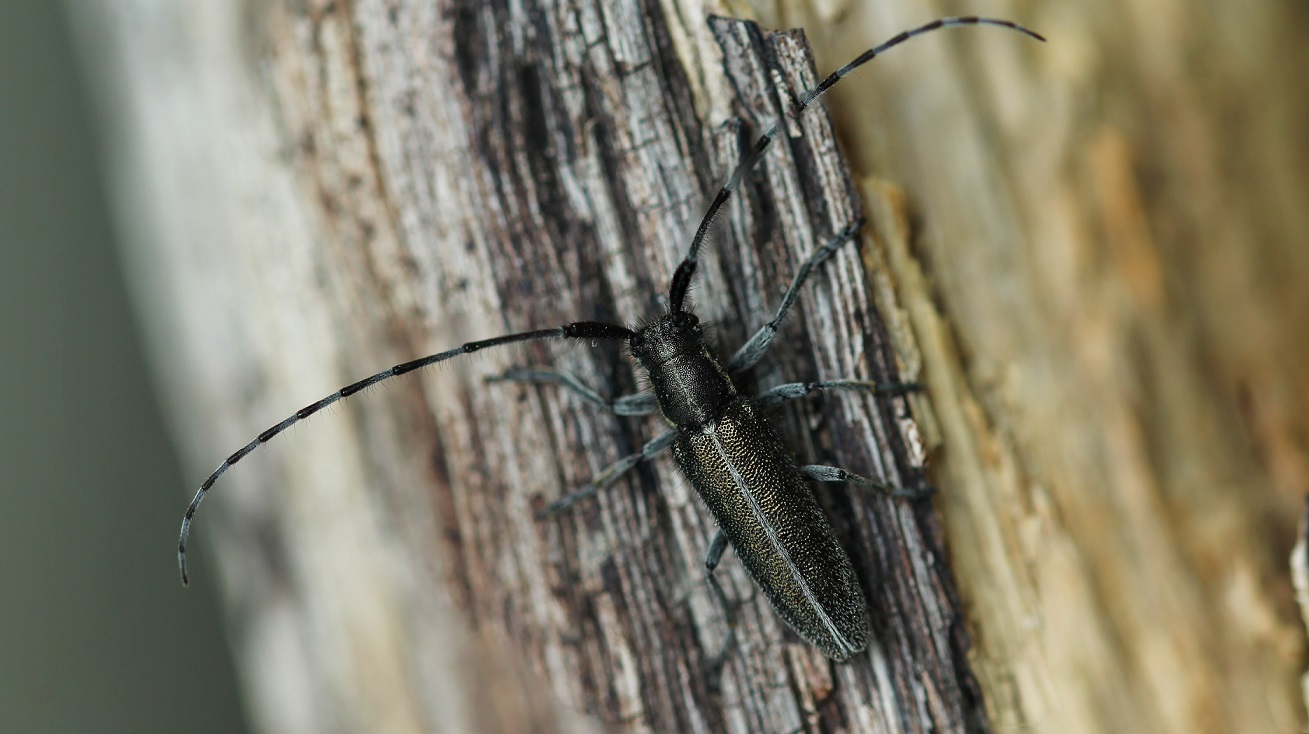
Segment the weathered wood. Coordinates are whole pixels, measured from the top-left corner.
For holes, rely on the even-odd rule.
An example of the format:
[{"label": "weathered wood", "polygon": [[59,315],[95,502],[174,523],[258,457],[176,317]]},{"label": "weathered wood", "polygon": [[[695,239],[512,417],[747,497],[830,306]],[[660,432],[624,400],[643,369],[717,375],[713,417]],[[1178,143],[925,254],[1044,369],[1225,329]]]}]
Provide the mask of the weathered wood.
[{"label": "weathered wood", "polygon": [[[638,389],[625,358],[613,349],[536,345],[492,352],[381,390],[232,471],[199,516],[198,533],[219,536],[225,584],[242,620],[237,643],[265,724],[361,729],[451,726],[432,693],[450,687],[437,668],[460,671],[482,653],[547,684],[552,698],[613,728],[700,731],[790,731],[801,727],[964,730],[982,725],[981,701],[963,658],[967,643],[930,506],[824,491],[870,590],[877,640],[870,655],[837,668],[785,629],[731,558],[722,570],[732,595],[745,598],[735,651],[719,679],[711,666],[727,634],[700,574],[713,522],[668,461],[660,460],[564,518],[539,520],[534,513],[649,437],[660,424],[602,415],[557,389],[484,383],[513,363],[546,362],[569,369],[608,395]],[[202,403],[190,397],[179,415],[227,414],[196,430],[206,455],[311,397],[386,365],[472,339],[588,318],[622,321],[657,313],[671,273],[715,189],[790,95],[816,82],[800,35],[765,36],[740,21],[713,21],[729,76],[697,12],[690,27],[652,3],[535,7],[524,14],[492,2],[439,8],[330,5],[260,10],[249,18],[243,69],[218,68],[231,90],[253,121],[221,120],[256,138],[205,168],[231,216],[244,220],[271,181],[285,182],[264,237],[242,237],[238,221],[209,255],[234,274],[222,298],[241,327],[216,330],[202,320],[177,331],[246,335],[249,361],[199,354],[262,377],[246,391],[212,382]],[[826,113],[819,109],[788,128],[730,209],[703,274],[697,307],[730,349],[766,320],[802,258],[859,215],[858,197],[835,147]],[[895,359],[874,313],[856,248],[850,247],[816,278],[757,383],[849,376],[895,380]],[[905,400],[835,396],[792,407],[788,418],[800,454],[904,485],[923,482]],[[449,646],[427,617],[442,606],[478,639],[462,659],[430,648]],[[241,163],[276,171],[247,202],[234,201]],[[544,702],[499,725],[548,724]],[[195,385],[212,366],[190,365],[172,375]],[[455,721],[497,727],[477,706]],[[279,306],[257,307],[272,286],[288,299]],[[276,660],[263,645],[282,635]],[[273,236],[284,218],[302,226]]]},{"label": "weathered wood", "polygon": [[[716,688],[706,666],[725,632],[698,570],[713,527],[671,462],[662,459],[562,519],[539,521],[534,513],[652,435],[659,422],[606,417],[555,389],[483,383],[508,365],[548,362],[575,371],[606,394],[637,389],[625,357],[609,347],[542,345],[489,352],[377,389],[268,446],[227,476],[199,515],[197,575],[221,575],[255,720],[272,731],[575,731],[588,725],[634,731],[962,731],[993,727],[1067,731],[1292,731],[1304,725],[1295,683],[1303,647],[1284,566],[1309,469],[1309,344],[1298,325],[1309,312],[1309,150],[1302,143],[1305,20],[1292,9],[1194,16],[1155,5],[1086,3],[1035,8],[1020,20],[1051,36],[1044,47],[996,30],[943,33],[891,54],[843,83],[833,100],[858,171],[873,246],[847,251],[810,288],[758,383],[853,374],[886,378],[898,366],[929,388],[911,404],[832,397],[807,402],[784,416],[799,455],[912,484],[919,477],[921,424],[945,525],[927,507],[821,490],[870,590],[878,644],[866,659],[835,667],[787,633],[759,595],[745,606],[738,650]],[[590,318],[624,321],[651,315],[705,205],[748,137],[777,113],[767,67],[791,83],[808,72],[795,36],[753,37],[743,26],[721,25],[722,57],[697,2],[323,2],[239,8],[217,1],[172,7],[143,3],[79,7],[87,39],[106,44],[96,66],[116,130],[117,185],[130,258],[174,421],[197,474],[296,407],[386,365],[484,336]],[[801,256],[861,209],[819,111],[769,154],[717,237],[696,301],[731,348],[766,318]],[[887,36],[937,15],[917,3],[877,2],[767,20],[772,26],[803,25],[818,41],[824,71]],[[721,571],[735,596],[753,588],[729,554]],[[953,564],[970,617],[961,619],[948,566]]]},{"label": "weathered wood", "polygon": [[[1285,562],[1309,478],[1309,344],[1303,329],[1309,310],[1309,149],[1304,144],[1307,17],[1289,4],[1208,11],[1177,4],[1089,3],[1042,4],[1020,19],[1051,39],[1037,50],[992,34],[961,34],[882,59],[878,73],[852,77],[833,101],[858,167],[888,179],[865,189],[880,247],[866,250],[897,295],[913,347],[896,342],[910,365],[921,363],[932,413],[918,413],[929,440],[943,439],[932,461],[954,565],[977,641],[974,660],[996,730],[1202,732],[1300,730],[1306,724],[1294,681],[1303,666],[1303,631],[1297,626]],[[910,25],[925,11],[909,3],[857,4],[821,45],[834,63],[890,29]]]}]

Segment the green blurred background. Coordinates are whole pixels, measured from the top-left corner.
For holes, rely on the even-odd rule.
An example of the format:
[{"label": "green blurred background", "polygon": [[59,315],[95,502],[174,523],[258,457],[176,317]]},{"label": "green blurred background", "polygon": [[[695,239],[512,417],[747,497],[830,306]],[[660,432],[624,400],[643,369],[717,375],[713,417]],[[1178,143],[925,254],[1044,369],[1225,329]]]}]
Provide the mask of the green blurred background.
[{"label": "green blurred background", "polygon": [[245,728],[215,599],[207,575],[185,591],[175,577],[175,533],[189,496],[159,417],[117,260],[97,157],[94,115],[86,99],[59,2],[0,2],[0,327],[0,602],[0,732],[243,732]]}]

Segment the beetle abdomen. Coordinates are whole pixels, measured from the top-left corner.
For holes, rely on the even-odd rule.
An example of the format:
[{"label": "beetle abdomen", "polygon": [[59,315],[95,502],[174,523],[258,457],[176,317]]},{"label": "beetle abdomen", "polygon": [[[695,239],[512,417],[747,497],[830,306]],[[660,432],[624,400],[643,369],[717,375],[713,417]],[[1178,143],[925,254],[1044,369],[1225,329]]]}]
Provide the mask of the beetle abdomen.
[{"label": "beetle abdomen", "polygon": [[783,619],[805,639],[838,662],[866,648],[869,626],[865,597],[850,560],[778,434],[748,398],[737,398],[729,404],[718,421],[699,430],[685,430],[673,446],[673,455],[715,517],[738,556]]}]

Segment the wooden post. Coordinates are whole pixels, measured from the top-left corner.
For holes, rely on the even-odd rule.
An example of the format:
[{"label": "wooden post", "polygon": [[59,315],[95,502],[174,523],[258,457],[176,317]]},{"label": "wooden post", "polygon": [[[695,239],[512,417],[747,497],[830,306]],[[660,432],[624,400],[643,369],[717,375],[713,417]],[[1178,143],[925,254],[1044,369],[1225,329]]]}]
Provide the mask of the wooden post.
[{"label": "wooden post", "polygon": [[[991,28],[918,39],[844,82],[834,103],[860,178],[849,177],[823,109],[790,126],[724,217],[695,300],[728,351],[766,320],[802,256],[863,211],[868,239],[824,268],[751,387],[812,378],[921,379],[928,393],[905,401],[825,397],[782,414],[798,456],[909,484],[928,480],[942,488],[934,507],[819,489],[869,588],[877,643],[866,657],[836,667],[787,631],[728,554],[720,574],[743,606],[736,650],[719,678],[708,664],[727,634],[700,573],[713,522],[664,458],[559,519],[535,513],[653,435],[660,422],[604,415],[556,388],[485,383],[510,365],[549,364],[573,371],[605,395],[639,390],[625,355],[610,346],[536,344],[486,352],[374,389],[269,444],[224,478],[197,517],[194,574],[220,576],[256,723],[272,731],[983,731],[1014,726],[1073,732],[1295,730],[1304,719],[1294,682],[1302,646],[1285,572],[1301,493],[1309,484],[1307,344],[1293,324],[1309,312],[1305,147],[1296,136],[1304,105],[1291,69],[1304,70],[1303,19],[1248,13],[1239,18],[1164,18],[1152,5],[1119,10],[1088,2],[1017,19],[1052,37],[1046,46]],[[108,116],[127,251],[178,436],[197,476],[294,409],[383,367],[475,339],[587,318],[624,322],[651,316],[712,194],[791,89],[813,82],[802,39],[731,21],[706,22],[700,2],[325,2],[241,5],[216,1],[172,6],[135,2],[77,8]],[[822,71],[931,16],[917,3],[879,3],[801,22],[822,42]],[[1203,77],[1181,58],[1214,64]]]}]

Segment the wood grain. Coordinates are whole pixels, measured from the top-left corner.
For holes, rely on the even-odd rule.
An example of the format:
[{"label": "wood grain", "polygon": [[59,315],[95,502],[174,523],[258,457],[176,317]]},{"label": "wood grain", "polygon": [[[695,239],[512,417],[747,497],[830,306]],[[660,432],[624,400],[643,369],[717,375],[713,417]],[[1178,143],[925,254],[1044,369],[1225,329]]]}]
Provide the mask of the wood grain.
[{"label": "wood grain", "polygon": [[[841,83],[831,102],[858,177],[841,162],[826,110],[807,115],[762,162],[718,231],[694,301],[729,350],[766,319],[803,254],[862,211],[868,239],[823,270],[752,386],[847,375],[922,379],[928,391],[909,400],[812,399],[780,417],[800,458],[943,489],[933,503],[909,504],[821,491],[869,590],[878,644],[861,660],[836,667],[787,632],[729,555],[723,567],[729,593],[746,598],[737,653],[718,681],[706,665],[726,633],[699,573],[712,522],[668,460],[657,461],[563,518],[541,521],[535,513],[653,435],[660,423],[602,415],[555,389],[484,383],[509,365],[550,364],[574,371],[606,395],[640,389],[624,354],[607,346],[541,344],[483,353],[371,391],[272,443],[227,476],[198,516],[195,575],[220,577],[254,720],[268,731],[1152,731],[1293,731],[1305,725],[1297,684],[1304,647],[1286,566],[1309,473],[1309,355],[1301,326],[1309,314],[1309,170],[1303,9],[1286,3],[1186,10],[1168,1],[987,6],[1048,35],[1046,46],[995,29],[953,30],[915,41]],[[214,1],[170,6],[135,1],[76,9],[106,120],[126,257],[177,436],[197,475],[295,408],[382,367],[482,337],[585,319],[632,321],[651,316],[707,202],[749,140],[777,114],[780,90],[813,79],[802,40],[731,22],[707,23],[700,2],[315,2],[239,5]],[[826,71],[896,32],[958,9],[904,2],[759,3],[769,27],[805,26]]]}]

